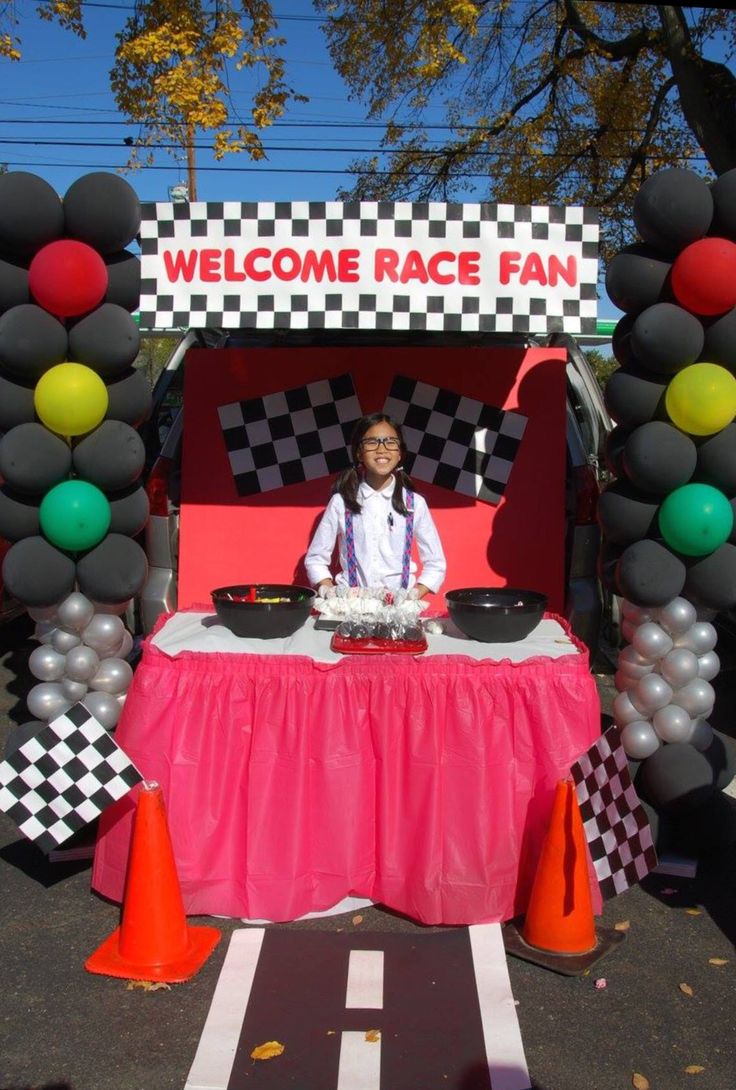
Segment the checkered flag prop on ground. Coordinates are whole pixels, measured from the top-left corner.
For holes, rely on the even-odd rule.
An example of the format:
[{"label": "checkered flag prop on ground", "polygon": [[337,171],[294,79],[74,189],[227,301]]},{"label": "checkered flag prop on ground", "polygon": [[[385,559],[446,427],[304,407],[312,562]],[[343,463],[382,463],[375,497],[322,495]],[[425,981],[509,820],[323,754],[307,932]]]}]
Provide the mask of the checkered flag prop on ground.
[{"label": "checkered flag prop on ground", "polygon": [[351,376],[344,374],[339,377],[321,380],[289,390],[220,406],[218,413],[238,494],[244,496],[267,491],[333,474],[351,465],[349,440],[355,425],[362,414]]},{"label": "checkered flag prop on ground", "polygon": [[[145,328],[341,329],[544,334],[556,331],[596,333],[599,228],[597,210],[578,206],[540,206],[482,203],[355,201],[229,202],[143,203],[141,229],[141,325]],[[469,275],[461,275],[460,253],[470,261]],[[439,260],[434,277],[427,272]]]},{"label": "checkered flag prop on ground", "polygon": [[498,503],[504,493],[528,418],[516,412],[507,411],[414,379],[398,376],[394,379],[383,410],[401,425],[408,452],[406,467],[411,476],[490,503]]},{"label": "checkered flag prop on ground", "polygon": [[48,853],[94,819],[109,805],[126,794],[142,777],[129,759],[103,726],[80,704],[76,704],[16,750],[0,764],[0,809],[10,816],[23,834]]},{"label": "checkered flag prop on ground", "polygon": [[658,864],[649,823],[631,780],[626,755],[616,727],[610,727],[573,766],[571,770],[587,840],[603,898],[608,899],[637,883]]}]

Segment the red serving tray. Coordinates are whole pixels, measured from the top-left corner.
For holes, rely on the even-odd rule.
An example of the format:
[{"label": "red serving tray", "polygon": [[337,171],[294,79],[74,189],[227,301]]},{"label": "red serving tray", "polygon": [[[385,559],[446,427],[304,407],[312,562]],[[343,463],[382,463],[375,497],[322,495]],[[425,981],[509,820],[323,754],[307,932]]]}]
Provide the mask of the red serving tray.
[{"label": "red serving tray", "polygon": [[342,654],[372,654],[397,653],[418,654],[427,650],[427,642],[425,636],[420,640],[395,640],[383,638],[368,637],[364,638],[348,638],[335,632],[331,640],[330,646],[333,651]]}]

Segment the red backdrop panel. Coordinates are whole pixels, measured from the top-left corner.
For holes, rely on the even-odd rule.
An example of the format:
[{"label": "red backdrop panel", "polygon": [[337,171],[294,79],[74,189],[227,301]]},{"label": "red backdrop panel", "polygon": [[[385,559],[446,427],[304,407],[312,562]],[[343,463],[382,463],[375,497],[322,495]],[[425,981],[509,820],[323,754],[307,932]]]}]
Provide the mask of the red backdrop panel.
[{"label": "red backdrop panel", "polygon": [[179,572],[179,606],[209,602],[212,587],[241,582],[306,582],[302,561],[311,535],[330,494],[332,478],[324,478],[249,497],[237,496],[218,419],[218,407],[233,401],[260,396],[347,372],[351,373],[363,412],[381,410],[394,375],[403,374],[529,417],[503,500],[495,506],[417,480],[416,486],[429,503],[447,555],[448,569],[444,590],[465,586],[517,586],[547,592],[552,610],[563,608],[565,432],[565,355],[562,350],[491,348],[333,348],[193,350],[186,360],[183,471]]}]

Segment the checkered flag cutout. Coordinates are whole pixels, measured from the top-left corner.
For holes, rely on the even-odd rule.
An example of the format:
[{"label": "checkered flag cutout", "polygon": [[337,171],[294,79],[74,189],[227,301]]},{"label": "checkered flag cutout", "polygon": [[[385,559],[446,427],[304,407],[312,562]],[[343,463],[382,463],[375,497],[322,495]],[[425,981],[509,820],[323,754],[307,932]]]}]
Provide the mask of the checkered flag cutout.
[{"label": "checkered flag cutout", "polygon": [[48,853],[94,819],[110,804],[125,795],[142,777],[129,759],[103,726],[80,704],[76,704],[16,750],[0,764],[0,809],[13,819],[23,834]]},{"label": "checkered flag cutout", "polygon": [[349,442],[354,426],[362,415],[352,378],[348,373],[338,377],[311,382],[305,386],[221,406],[218,413],[238,494],[242,496],[268,491],[333,474],[351,465]]},{"label": "checkered flag cutout", "polygon": [[383,410],[401,425],[409,455],[406,460],[407,471],[414,477],[490,503],[498,503],[503,496],[528,418],[516,412],[507,411],[414,379],[398,376],[394,379]]},{"label": "checkered flag cutout", "polygon": [[649,823],[632,782],[624,749],[620,741],[618,727],[608,729],[571,768],[585,833],[603,898],[611,898],[639,881],[658,864]]}]

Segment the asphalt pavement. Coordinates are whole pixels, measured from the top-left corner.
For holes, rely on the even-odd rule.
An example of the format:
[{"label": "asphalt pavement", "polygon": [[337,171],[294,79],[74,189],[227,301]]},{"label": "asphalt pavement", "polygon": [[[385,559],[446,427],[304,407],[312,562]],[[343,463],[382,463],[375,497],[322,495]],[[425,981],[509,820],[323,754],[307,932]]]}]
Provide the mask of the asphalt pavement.
[{"label": "asphalt pavement", "polygon": [[[510,957],[508,966],[534,1090],[624,1090],[636,1084],[656,1090],[732,1090],[736,1082],[736,849],[730,847],[700,861],[695,879],[654,874],[605,905],[599,926],[624,928],[626,939],[584,976],[566,977]],[[233,929],[244,926],[237,920],[196,920],[221,927],[224,938],[199,973],[187,983],[159,990],[128,989],[127,981],[86,974],[83,962],[118,923],[120,910],[89,891],[90,863],[52,863],[20,835],[11,821],[0,814],[0,1090],[183,1090]],[[25,616],[0,630],[0,749],[13,725],[28,719],[23,702],[32,681],[27,672],[31,625]],[[357,913],[277,926],[284,929],[387,931],[420,935],[430,930],[380,908],[371,906]],[[714,726],[736,737],[736,671],[729,662],[716,681],[718,696]],[[610,710],[613,670],[604,662],[595,668],[604,713]],[[467,1090],[469,1083],[437,1083],[452,1090]],[[295,1090],[333,1090],[329,1087],[295,1085]]]}]

